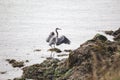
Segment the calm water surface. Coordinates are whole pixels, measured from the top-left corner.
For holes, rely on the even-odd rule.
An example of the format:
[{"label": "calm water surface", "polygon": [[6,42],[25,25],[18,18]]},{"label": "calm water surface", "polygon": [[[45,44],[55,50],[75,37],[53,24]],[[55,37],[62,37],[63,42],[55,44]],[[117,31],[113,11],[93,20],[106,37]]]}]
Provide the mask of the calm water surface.
[{"label": "calm water surface", "polygon": [[[12,68],[11,65],[6,62],[5,59],[10,59],[23,60],[23,61],[27,60],[31,61],[29,63],[25,63],[26,66],[29,65],[42,62],[45,58],[50,56],[50,52],[46,51],[50,48],[48,45],[45,41],[47,36],[48,36],[51,31],[55,31],[54,30],[57,26],[63,30],[59,31],[60,35],[65,35],[72,41],[71,45],[62,45],[57,47],[63,50],[66,49],[76,49],[81,44],[87,40],[92,38],[96,33],[100,33],[102,34],[104,33],[98,31],[107,30],[115,30],[119,28],[120,26],[120,0],[0,0],[0,51],[0,72],[4,71],[8,71],[7,72],[6,74],[0,74],[0,80],[12,79],[12,78],[21,76],[22,72],[19,68]],[[35,49],[40,49],[43,51],[39,52],[34,52]]]}]

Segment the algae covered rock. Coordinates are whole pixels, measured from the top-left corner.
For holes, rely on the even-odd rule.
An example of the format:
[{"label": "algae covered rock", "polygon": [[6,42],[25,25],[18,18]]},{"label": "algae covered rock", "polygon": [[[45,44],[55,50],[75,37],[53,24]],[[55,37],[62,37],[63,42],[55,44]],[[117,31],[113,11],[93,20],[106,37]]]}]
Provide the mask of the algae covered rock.
[{"label": "algae covered rock", "polygon": [[112,35],[114,31],[110,30],[111,31],[104,31],[104,33],[108,35]]},{"label": "algae covered rock", "polygon": [[64,52],[71,52],[73,50],[70,49],[66,50],[68,49],[65,49]]},{"label": "algae covered rock", "polygon": [[24,62],[22,61],[17,61],[14,59],[6,59],[6,61],[7,61],[11,64],[12,64],[13,67],[23,67],[24,66]]},{"label": "algae covered rock", "polygon": [[43,80],[49,80],[54,78],[55,69],[58,65],[57,66],[58,62],[61,62],[57,59],[48,59],[46,60],[42,63],[41,64],[37,64],[23,68],[23,73],[22,77],[25,78],[30,79]]},{"label": "algae covered rock", "polygon": [[52,49],[48,49],[48,51],[59,53],[63,52],[59,49],[57,48],[50,48]]},{"label": "algae covered rock", "polygon": [[107,38],[104,36],[100,34],[96,34],[94,38],[92,39],[95,40],[101,40],[103,42],[107,41]]}]

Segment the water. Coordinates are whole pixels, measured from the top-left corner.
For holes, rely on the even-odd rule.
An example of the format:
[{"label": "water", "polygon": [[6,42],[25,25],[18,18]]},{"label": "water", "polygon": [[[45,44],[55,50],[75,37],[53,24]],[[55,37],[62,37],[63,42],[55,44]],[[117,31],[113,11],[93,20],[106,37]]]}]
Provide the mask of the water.
[{"label": "water", "polygon": [[[12,68],[11,65],[6,62],[5,59],[10,59],[23,60],[23,61],[27,60],[31,61],[29,63],[25,63],[26,66],[29,65],[42,62],[45,58],[50,56],[50,52],[46,51],[50,48],[48,45],[45,41],[47,36],[48,36],[51,31],[55,31],[54,30],[57,26],[63,30],[59,31],[60,35],[64,35],[68,37],[71,41],[71,45],[62,45],[57,47],[63,50],[66,49],[76,49],[81,44],[87,40],[92,38],[96,33],[99,33],[104,34],[98,31],[107,30],[115,30],[119,28],[120,22],[120,15],[119,17],[120,11],[120,0],[43,0],[0,0],[0,52],[0,72],[4,71],[8,71],[7,72],[6,74],[0,74],[0,80],[13,79],[14,77],[18,77],[21,76],[22,72],[19,68]],[[40,49],[43,51],[39,52],[34,52],[35,49]]]}]

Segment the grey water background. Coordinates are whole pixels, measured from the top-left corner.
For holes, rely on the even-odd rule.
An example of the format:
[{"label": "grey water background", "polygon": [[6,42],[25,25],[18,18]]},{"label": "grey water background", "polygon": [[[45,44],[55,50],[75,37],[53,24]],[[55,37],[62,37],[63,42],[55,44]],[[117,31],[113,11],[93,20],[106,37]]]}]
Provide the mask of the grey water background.
[{"label": "grey water background", "polygon": [[[26,66],[31,65],[35,63],[39,63],[43,61],[46,58],[50,56],[50,52],[46,51],[50,48],[48,45],[45,41],[51,31],[55,31],[54,30],[57,26],[63,30],[59,31],[60,35],[64,35],[68,37],[71,41],[71,45],[62,45],[57,47],[63,50],[66,49],[75,49],[81,45],[79,44],[81,44],[87,40],[93,38],[93,37],[97,32],[106,35],[100,31],[107,30],[115,30],[119,28],[120,26],[120,0],[0,0],[0,72],[4,71],[8,71],[4,74],[0,74],[0,80],[14,79],[12,78],[17,77],[18,77],[22,75],[22,70],[18,68],[12,68],[11,65],[6,62],[5,59],[10,59],[23,60],[23,61],[27,60],[31,61],[29,63],[25,63]],[[41,49],[41,52],[34,52],[35,49]],[[110,36],[107,36],[108,38],[112,40]]]}]

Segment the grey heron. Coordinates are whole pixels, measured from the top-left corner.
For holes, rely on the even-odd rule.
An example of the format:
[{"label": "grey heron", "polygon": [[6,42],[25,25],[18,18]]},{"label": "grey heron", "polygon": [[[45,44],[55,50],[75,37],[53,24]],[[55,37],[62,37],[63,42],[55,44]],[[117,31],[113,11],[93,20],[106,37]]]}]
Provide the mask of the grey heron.
[{"label": "grey heron", "polygon": [[53,44],[55,48],[55,44],[57,46],[63,44],[63,43],[66,44],[70,44],[71,42],[67,37],[63,35],[60,37],[59,36],[58,30],[62,30],[60,28],[56,28],[55,30],[56,34],[56,36],[54,32],[51,32],[47,39],[46,38],[46,42],[47,42],[50,44],[48,45],[52,47]]}]

